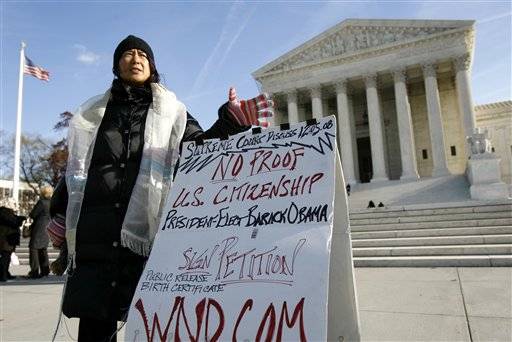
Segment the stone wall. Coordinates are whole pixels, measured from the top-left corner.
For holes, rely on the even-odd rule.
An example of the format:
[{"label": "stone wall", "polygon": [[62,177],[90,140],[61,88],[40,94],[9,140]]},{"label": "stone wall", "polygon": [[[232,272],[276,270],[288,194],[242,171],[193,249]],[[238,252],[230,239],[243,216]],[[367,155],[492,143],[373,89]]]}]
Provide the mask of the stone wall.
[{"label": "stone wall", "polygon": [[477,127],[483,128],[488,130],[490,139],[496,155],[501,159],[500,166],[503,181],[510,184],[512,183],[512,176],[511,172],[512,164],[512,101],[501,102],[475,106],[475,112],[477,123]]}]

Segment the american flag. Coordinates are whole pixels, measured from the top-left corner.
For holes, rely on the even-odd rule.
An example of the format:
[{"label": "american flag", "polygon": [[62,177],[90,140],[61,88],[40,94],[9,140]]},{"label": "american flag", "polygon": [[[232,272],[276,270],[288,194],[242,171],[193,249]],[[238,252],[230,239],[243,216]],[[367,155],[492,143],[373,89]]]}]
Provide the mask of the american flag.
[{"label": "american flag", "polygon": [[24,74],[32,75],[33,76],[41,80],[48,81],[49,81],[49,76],[50,76],[49,72],[38,66],[33,63],[29,58],[25,56]]}]

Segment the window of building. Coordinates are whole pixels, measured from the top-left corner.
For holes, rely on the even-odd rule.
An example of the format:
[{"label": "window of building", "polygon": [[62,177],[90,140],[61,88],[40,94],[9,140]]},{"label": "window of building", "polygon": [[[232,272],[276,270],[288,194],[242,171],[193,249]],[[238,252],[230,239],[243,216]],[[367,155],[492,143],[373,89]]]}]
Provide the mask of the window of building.
[{"label": "window of building", "polygon": [[451,156],[456,156],[456,146],[452,146],[450,147],[451,151]]},{"label": "window of building", "polygon": [[427,149],[423,149],[422,151],[422,155],[423,159],[428,159],[428,154]]}]

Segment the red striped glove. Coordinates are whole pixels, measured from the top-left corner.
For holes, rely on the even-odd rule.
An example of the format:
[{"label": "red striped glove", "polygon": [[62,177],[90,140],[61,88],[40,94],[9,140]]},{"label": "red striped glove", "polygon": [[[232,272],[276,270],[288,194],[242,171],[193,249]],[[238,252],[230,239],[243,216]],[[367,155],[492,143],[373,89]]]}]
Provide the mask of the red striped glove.
[{"label": "red striped glove", "polygon": [[249,126],[253,125],[257,126],[268,127],[269,124],[267,119],[273,116],[274,109],[273,108],[273,102],[266,93],[261,94],[254,98],[247,100],[239,100],[237,97],[235,87],[230,87],[229,92],[229,97],[228,110],[229,112],[237,123],[242,126]]}]

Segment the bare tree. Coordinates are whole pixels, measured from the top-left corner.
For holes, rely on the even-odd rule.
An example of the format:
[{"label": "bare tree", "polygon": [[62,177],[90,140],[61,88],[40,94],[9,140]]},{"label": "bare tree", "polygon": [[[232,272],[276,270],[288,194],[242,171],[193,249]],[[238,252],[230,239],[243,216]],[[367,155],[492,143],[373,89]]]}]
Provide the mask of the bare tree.
[{"label": "bare tree", "polygon": [[[58,181],[64,174],[66,167],[68,153],[66,137],[55,143],[39,135],[22,135],[21,144],[20,169],[20,179],[28,184],[35,194],[39,195],[39,187],[44,184],[56,185]],[[0,158],[1,178],[10,178],[13,174],[14,146],[14,136],[3,131],[0,131]],[[54,126],[54,131],[63,131],[69,126],[69,122],[73,114],[67,111],[59,115],[59,120]]]},{"label": "bare tree", "polygon": [[[39,195],[39,187],[44,184],[55,184],[54,180],[55,176],[52,166],[52,152],[53,148],[51,143],[46,139],[38,135],[22,135],[21,139],[20,168],[20,180],[24,182],[33,190],[35,194]],[[4,177],[12,177],[13,173],[14,147],[14,137],[9,136],[4,139],[0,149],[2,154],[2,172]]]},{"label": "bare tree", "polygon": [[[67,139],[63,138],[52,146],[52,152],[50,156],[50,163],[52,167],[54,184],[58,183],[58,179],[64,175],[67,163],[68,151]],[[58,115],[60,119],[54,126],[54,131],[60,131],[67,130],[69,123],[73,116],[72,112],[66,111]]]},{"label": "bare tree", "polygon": [[39,187],[44,184],[51,184],[51,178],[49,174],[49,165],[48,158],[51,148],[51,144],[45,139],[38,135],[22,135],[21,140],[20,171],[20,177],[22,181],[26,182],[29,187],[39,196]]},{"label": "bare tree", "polygon": [[72,119],[73,115],[71,112],[67,111],[66,111],[58,115],[60,119],[54,126],[54,130],[56,131],[60,131],[68,128],[69,126],[69,121]]},{"label": "bare tree", "polygon": [[13,147],[11,138],[4,130],[0,130],[0,178],[3,179],[7,178],[12,175],[11,171],[12,171],[12,152]]}]

